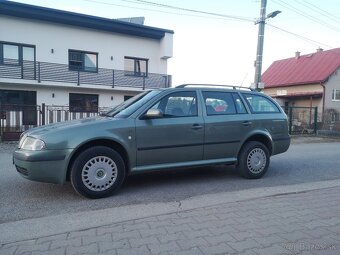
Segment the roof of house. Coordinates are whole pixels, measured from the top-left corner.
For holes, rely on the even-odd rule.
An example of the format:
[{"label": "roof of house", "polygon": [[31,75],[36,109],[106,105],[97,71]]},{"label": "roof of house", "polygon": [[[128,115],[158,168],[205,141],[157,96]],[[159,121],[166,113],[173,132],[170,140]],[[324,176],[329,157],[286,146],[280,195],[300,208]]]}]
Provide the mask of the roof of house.
[{"label": "roof of house", "polygon": [[330,76],[340,67],[340,48],[336,48],[330,50],[317,52],[301,56],[276,61],[262,74],[262,81],[265,85],[265,88],[281,87],[308,84],[322,83],[327,81]]},{"label": "roof of house", "polygon": [[14,2],[10,1],[0,0],[0,14],[5,15],[36,20],[76,26],[105,31],[142,37],[156,39],[160,39],[164,37],[165,33],[174,33],[173,31],[159,28],[151,27],[133,23],[117,20],[94,16],[71,12],[31,5]]}]

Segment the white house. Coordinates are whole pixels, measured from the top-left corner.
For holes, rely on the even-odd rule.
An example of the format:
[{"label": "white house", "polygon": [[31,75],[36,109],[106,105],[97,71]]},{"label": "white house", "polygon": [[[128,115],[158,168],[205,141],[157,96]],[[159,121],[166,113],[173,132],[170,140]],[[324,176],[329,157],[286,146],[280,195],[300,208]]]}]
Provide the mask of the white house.
[{"label": "white house", "polygon": [[[32,106],[38,106],[43,104],[63,107],[67,106],[70,113],[75,112],[98,112],[98,108],[114,106],[145,89],[161,87],[167,87],[171,85],[171,77],[167,73],[167,60],[172,57],[173,43],[173,31],[122,21],[18,3],[6,1],[0,1],[0,98],[2,126],[11,126],[14,118],[4,112],[14,105],[22,112],[18,118],[21,125],[32,125],[39,120],[40,116],[33,113]],[[31,106],[28,110],[22,110],[21,105]]]}]

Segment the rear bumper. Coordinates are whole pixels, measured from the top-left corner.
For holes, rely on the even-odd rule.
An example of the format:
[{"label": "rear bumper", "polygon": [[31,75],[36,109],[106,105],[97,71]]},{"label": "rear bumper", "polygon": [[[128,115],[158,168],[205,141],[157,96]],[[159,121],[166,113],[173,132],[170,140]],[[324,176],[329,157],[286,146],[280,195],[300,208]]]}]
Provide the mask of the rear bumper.
[{"label": "rear bumper", "polygon": [[279,138],[273,139],[273,150],[272,155],[274,155],[286,152],[289,148],[291,142],[291,138],[288,136],[289,137]]},{"label": "rear bumper", "polygon": [[14,152],[13,157],[13,161],[15,165],[18,172],[22,176],[30,180],[42,182],[62,184],[66,181],[66,176],[68,161],[68,159],[73,149],[61,150],[53,150],[33,151],[19,150],[19,149]]}]

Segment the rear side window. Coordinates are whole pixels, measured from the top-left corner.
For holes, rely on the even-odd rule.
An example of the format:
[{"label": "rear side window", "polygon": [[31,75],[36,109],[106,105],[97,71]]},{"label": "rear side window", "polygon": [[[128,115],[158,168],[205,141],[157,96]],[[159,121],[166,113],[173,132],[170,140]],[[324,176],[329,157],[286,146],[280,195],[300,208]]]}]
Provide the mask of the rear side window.
[{"label": "rear side window", "polygon": [[232,95],[232,93],[224,92],[218,92],[212,91],[214,92],[203,92],[203,95],[206,109],[207,115],[219,115],[236,114],[236,110]]},{"label": "rear side window", "polygon": [[250,108],[253,113],[276,113],[280,112],[280,111],[276,105],[269,99],[263,96],[259,95],[252,94],[242,93],[242,95],[248,104]]},{"label": "rear side window", "polygon": [[246,114],[247,112],[246,108],[245,108],[244,104],[238,94],[234,93],[232,93],[235,104],[237,112],[237,113],[242,114]]}]

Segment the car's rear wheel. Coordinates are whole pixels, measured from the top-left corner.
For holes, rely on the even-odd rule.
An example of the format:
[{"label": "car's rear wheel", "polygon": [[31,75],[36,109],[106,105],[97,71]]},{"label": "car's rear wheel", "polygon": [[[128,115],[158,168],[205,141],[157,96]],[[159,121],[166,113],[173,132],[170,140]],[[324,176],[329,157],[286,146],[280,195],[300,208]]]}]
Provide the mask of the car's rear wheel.
[{"label": "car's rear wheel", "polygon": [[241,150],[238,159],[238,164],[237,168],[241,175],[246,178],[253,179],[261,178],[265,174],[268,169],[270,161],[270,156],[268,148],[263,144],[259,142],[255,141],[252,141],[245,143]]},{"label": "car's rear wheel", "polygon": [[71,169],[71,175],[70,177],[72,185],[78,193],[89,198],[103,198],[112,195],[122,184],[125,178],[125,165],[123,160],[119,153],[110,148],[102,146],[96,146],[85,150],[86,151],[81,152],[74,162]]}]

